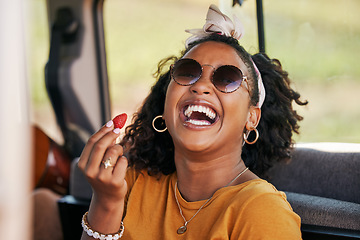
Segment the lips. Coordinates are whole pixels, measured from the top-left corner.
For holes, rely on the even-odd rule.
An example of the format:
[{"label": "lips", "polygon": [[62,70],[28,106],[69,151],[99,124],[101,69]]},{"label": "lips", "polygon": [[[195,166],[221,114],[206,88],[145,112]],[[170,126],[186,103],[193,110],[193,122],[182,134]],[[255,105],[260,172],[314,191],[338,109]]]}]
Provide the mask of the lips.
[{"label": "lips", "polygon": [[199,104],[190,104],[185,106],[184,106],[182,111],[185,119],[185,123],[189,123],[198,126],[209,126],[215,123],[218,117],[218,115],[214,109],[208,106],[203,105]]}]

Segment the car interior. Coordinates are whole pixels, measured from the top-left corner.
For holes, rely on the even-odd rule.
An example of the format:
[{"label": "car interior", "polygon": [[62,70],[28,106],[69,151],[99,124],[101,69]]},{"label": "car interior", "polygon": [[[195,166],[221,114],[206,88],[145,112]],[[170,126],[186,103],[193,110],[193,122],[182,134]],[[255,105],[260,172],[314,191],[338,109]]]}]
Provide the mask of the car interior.
[{"label": "car interior", "polygon": [[[52,188],[62,195],[58,204],[64,239],[80,239],[82,231],[81,224],[81,217],[88,209],[92,193],[91,187],[77,166],[77,161],[88,138],[112,116],[107,64],[104,28],[104,0],[46,0],[50,36],[48,60],[44,69],[46,90],[64,141],[61,145],[50,139],[39,129],[34,129],[39,144],[36,149],[42,148],[49,149],[45,156],[35,155],[39,165],[44,166],[50,158],[58,164],[46,168],[47,172],[53,171],[54,179],[46,175],[44,168],[39,170],[36,186]],[[302,219],[301,229],[304,240],[333,239],[360,239],[360,143],[332,142],[313,142],[309,143],[297,143],[294,148],[291,161],[277,164],[268,171],[267,178],[276,188],[286,193],[288,200],[295,211]],[[266,20],[264,17],[263,0],[255,0],[256,10],[258,44],[259,52],[266,52],[265,45]],[[224,1],[223,4],[242,6],[250,1],[235,0],[230,3]]]},{"label": "car interior", "polygon": [[[58,202],[65,239],[70,239],[74,232],[81,234],[81,227],[78,223],[82,215],[87,209],[91,195],[91,187],[77,167],[76,161],[88,137],[111,116],[108,80],[107,75],[103,19],[103,7],[104,1],[78,1],[68,0],[64,1],[48,0],[49,27],[51,32],[50,52],[45,74],[46,87],[59,125],[65,140],[65,148],[72,159],[69,181],[69,192]],[[301,216],[303,239],[360,239],[360,145],[352,143],[306,143],[297,144],[292,154],[292,160],[288,163],[281,163],[269,170],[269,181],[275,185],[279,190],[285,191],[294,211]],[[259,51],[265,52],[264,20],[263,15],[262,1],[256,0]]]}]

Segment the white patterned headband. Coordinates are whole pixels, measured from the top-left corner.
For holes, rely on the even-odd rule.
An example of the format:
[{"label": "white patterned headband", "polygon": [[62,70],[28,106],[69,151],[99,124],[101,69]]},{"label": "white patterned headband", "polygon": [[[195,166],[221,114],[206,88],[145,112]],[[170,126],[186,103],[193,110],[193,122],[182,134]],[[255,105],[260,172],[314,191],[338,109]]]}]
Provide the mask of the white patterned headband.
[{"label": "white patterned headband", "polygon": [[[185,42],[186,48],[192,43],[215,33],[225,36],[234,38],[238,40],[243,36],[244,30],[241,21],[234,15],[234,22],[227,16],[220,11],[216,5],[212,4],[209,8],[206,19],[206,22],[202,29],[196,29],[184,30],[192,35]],[[261,76],[260,72],[255,64],[252,60],[255,71],[257,75],[259,94],[259,102],[257,103],[257,107],[261,108],[262,105],[265,99],[265,90]]]}]

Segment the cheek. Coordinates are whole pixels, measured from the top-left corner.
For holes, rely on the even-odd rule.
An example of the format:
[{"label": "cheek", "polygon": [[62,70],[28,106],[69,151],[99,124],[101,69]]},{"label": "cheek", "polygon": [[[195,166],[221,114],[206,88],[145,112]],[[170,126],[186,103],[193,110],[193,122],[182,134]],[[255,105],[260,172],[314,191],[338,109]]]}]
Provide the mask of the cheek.
[{"label": "cheek", "polygon": [[164,109],[164,113],[163,115],[165,119],[169,121],[174,114],[177,108],[176,107],[181,95],[181,86],[178,85],[172,81],[169,84],[166,94]]},{"label": "cheek", "polygon": [[234,133],[238,134],[240,132],[242,133],[249,115],[249,101],[247,98],[241,97],[239,98],[233,99],[226,102],[224,102],[224,117],[226,122],[223,124],[226,124],[234,130]]}]

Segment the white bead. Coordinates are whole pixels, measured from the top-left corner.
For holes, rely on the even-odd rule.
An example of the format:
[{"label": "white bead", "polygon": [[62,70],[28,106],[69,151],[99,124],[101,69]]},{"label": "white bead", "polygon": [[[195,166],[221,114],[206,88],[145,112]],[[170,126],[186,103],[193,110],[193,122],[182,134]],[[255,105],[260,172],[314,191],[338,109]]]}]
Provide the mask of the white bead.
[{"label": "white bead", "polygon": [[99,237],[99,233],[98,232],[94,232],[93,237],[93,238],[98,239]]}]

